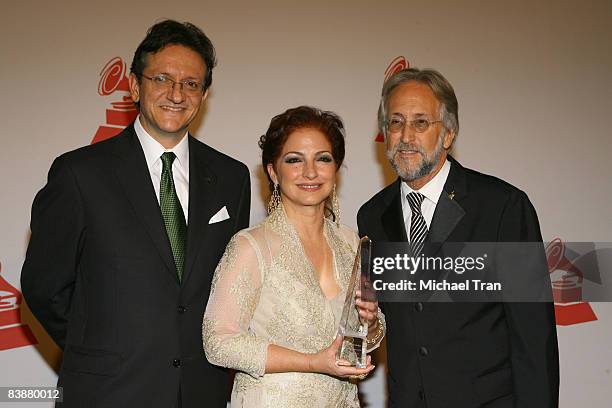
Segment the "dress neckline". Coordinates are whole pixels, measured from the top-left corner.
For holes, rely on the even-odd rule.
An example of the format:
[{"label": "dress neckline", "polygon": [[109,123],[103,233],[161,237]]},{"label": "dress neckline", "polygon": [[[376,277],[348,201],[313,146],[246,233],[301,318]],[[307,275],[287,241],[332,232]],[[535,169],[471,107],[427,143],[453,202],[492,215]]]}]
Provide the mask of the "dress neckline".
[{"label": "dress neckline", "polygon": [[330,297],[326,296],[317,278],[317,271],[311,260],[307,255],[302,241],[295,227],[289,218],[281,201],[275,210],[269,215],[269,219],[275,224],[288,232],[293,240],[299,248],[299,250],[303,256],[310,272],[309,276],[313,285],[316,285],[322,298],[327,302],[332,302],[344,293],[340,283],[336,252],[330,242],[330,235],[334,234],[333,229],[336,225],[328,219],[324,217],[323,235],[327,245],[331,252],[332,256],[332,268],[334,281],[339,290],[334,296]]}]

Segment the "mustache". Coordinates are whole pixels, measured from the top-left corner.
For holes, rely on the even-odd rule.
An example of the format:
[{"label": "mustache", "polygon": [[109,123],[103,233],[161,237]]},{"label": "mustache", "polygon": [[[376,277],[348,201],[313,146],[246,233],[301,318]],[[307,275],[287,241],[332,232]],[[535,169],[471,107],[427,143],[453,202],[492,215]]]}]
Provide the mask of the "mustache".
[{"label": "mustache", "polygon": [[415,144],[409,143],[400,142],[394,147],[393,152],[393,154],[397,154],[398,152],[405,151],[415,151],[421,154],[425,154],[424,148]]}]

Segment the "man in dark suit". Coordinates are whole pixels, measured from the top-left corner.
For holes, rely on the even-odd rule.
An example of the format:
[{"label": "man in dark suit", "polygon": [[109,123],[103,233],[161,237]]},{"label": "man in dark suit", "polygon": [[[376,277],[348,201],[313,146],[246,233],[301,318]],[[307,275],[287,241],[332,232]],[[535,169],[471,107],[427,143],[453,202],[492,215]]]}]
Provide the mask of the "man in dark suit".
[{"label": "man in dark suit", "polygon": [[[409,241],[411,247],[426,256],[435,256],[442,242],[541,242],[537,215],[525,193],[501,180],[463,167],[447,153],[458,132],[458,104],[453,88],[441,74],[433,70],[404,69],[393,76],[384,84],[379,112],[379,124],[386,141],[388,159],[399,176],[398,180],[382,190],[361,207],[358,214],[359,232],[375,241]],[[497,408],[523,407],[544,408],[558,407],[558,350],[553,307],[551,303],[387,303],[383,305],[387,323],[388,374],[389,407],[466,408],[478,407]]]},{"label": "man in dark suit", "polygon": [[21,277],[22,289],[31,310],[64,352],[58,383],[64,391],[63,407],[225,407],[228,377],[225,371],[208,363],[202,349],[202,317],[209,294],[213,273],[228,241],[235,232],[248,226],[250,206],[250,178],[246,166],[200,142],[188,134],[187,128],[196,116],[207,95],[215,62],[214,46],[203,32],[192,24],[166,20],[152,26],[135,53],[129,81],[132,98],[139,106],[140,113],[136,121],[114,138],[64,154],[55,160],[50,170],[47,185],[37,194],[32,208],[31,237]]}]

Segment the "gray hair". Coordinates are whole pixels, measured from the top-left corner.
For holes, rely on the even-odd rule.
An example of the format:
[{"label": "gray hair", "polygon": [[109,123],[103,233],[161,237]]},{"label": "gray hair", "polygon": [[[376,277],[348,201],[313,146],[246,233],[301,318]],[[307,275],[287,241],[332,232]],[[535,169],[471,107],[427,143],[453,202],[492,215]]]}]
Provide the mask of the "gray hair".
[{"label": "gray hair", "polygon": [[440,109],[439,114],[445,128],[453,132],[455,136],[459,133],[458,104],[452,85],[437,71],[433,69],[406,68],[394,74],[384,83],[378,113],[378,122],[379,128],[386,137],[387,133],[387,114],[386,110],[389,99],[394,89],[402,84],[410,81],[414,81],[429,86],[436,97],[440,104]]}]

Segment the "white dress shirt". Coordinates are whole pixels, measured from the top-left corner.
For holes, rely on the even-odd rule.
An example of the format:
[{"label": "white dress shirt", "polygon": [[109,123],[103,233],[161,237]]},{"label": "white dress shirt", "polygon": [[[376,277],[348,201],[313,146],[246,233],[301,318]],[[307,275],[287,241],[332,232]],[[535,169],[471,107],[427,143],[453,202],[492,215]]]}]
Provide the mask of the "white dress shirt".
[{"label": "white dress shirt", "polygon": [[409,193],[417,191],[425,196],[421,206],[421,211],[429,230],[438,201],[440,197],[449,174],[451,165],[449,161],[445,159],[445,162],[439,172],[426,184],[420,190],[414,190],[404,181],[401,182],[401,200],[402,210],[406,231],[406,235],[410,241],[410,229],[412,213],[411,209],[406,197]]},{"label": "white dress shirt", "polygon": [[176,156],[172,166],[173,179],[176,192],[182,208],[187,224],[188,216],[189,190],[189,147],[187,131],[179,143],[171,149],[167,149],[146,132],[141,123],[140,114],[134,123],[134,127],[139,141],[143,149],[147,165],[155,192],[159,204],[160,194],[160,189],[162,166],[161,155],[165,152],[173,152]]}]

